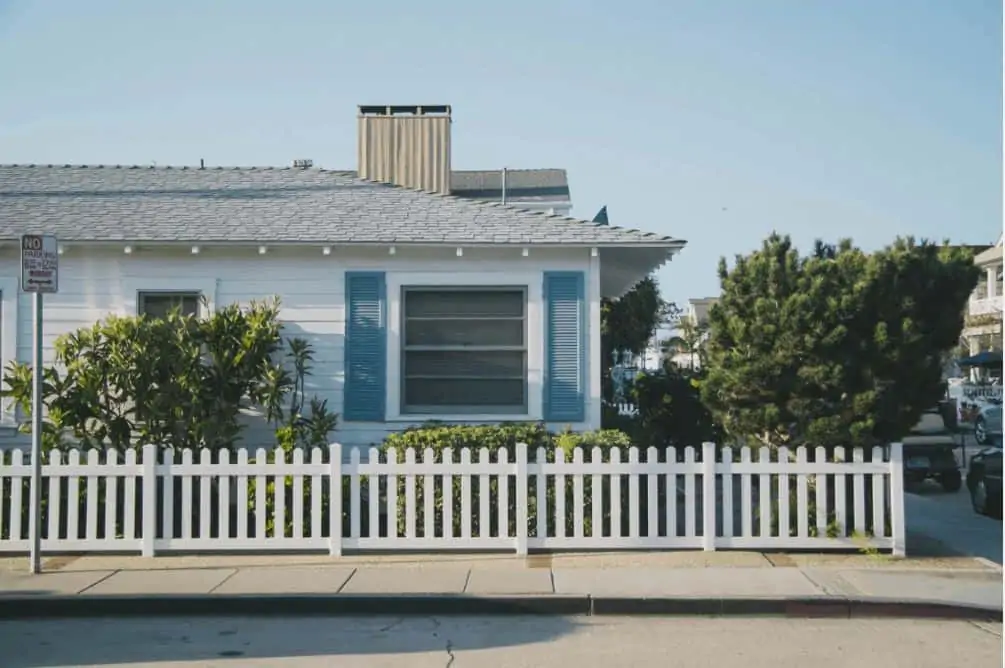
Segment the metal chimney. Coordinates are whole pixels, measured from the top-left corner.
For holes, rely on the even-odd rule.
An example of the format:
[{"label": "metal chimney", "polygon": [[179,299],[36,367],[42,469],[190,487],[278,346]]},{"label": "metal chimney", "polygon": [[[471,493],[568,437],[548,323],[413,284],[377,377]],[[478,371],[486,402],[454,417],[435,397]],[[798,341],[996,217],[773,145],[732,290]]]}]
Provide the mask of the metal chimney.
[{"label": "metal chimney", "polygon": [[361,178],[429,192],[449,194],[451,169],[450,148],[451,108],[447,105],[396,106],[384,105],[360,105],[358,117],[358,173]]}]

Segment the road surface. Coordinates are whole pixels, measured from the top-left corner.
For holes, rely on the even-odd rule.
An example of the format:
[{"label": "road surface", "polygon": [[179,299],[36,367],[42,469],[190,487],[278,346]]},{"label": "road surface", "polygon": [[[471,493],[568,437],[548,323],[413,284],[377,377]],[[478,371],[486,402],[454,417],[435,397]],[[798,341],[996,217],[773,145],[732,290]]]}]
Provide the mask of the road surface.
[{"label": "road surface", "polygon": [[947,493],[933,483],[926,484],[905,495],[905,507],[909,554],[912,546],[912,534],[933,539],[952,552],[964,555],[982,557],[1000,565],[1003,561],[1003,521],[976,514],[972,509],[969,494],[965,486],[957,493]]},{"label": "road surface", "polygon": [[671,665],[677,668],[742,666],[748,668],[843,668],[863,666],[942,668],[948,666],[1001,667],[1001,625],[938,621],[645,618],[456,618],[362,619],[312,618],[113,619],[0,622],[0,664],[6,668],[101,667],[193,668],[199,666],[369,668],[396,666],[423,668],[574,666],[581,668],[609,668]]}]

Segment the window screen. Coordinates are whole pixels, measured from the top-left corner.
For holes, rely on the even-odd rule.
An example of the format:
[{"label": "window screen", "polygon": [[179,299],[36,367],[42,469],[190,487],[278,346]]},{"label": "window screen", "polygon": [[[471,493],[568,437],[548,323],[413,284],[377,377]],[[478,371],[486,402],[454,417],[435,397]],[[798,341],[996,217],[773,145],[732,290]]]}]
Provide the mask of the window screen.
[{"label": "window screen", "polygon": [[448,289],[411,287],[403,291],[402,412],[420,414],[483,414],[525,413],[527,405],[526,292],[521,288]]},{"label": "window screen", "polygon": [[200,312],[201,294],[197,292],[141,292],[138,296],[138,310],[139,314],[157,318],[164,318],[174,309],[180,309],[182,315],[198,317]]}]

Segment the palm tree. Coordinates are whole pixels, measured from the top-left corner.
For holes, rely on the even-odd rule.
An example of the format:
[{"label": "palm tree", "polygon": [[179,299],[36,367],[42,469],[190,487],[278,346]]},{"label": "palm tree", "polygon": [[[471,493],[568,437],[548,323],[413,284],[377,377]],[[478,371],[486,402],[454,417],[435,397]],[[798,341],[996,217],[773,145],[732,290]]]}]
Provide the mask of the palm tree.
[{"label": "palm tree", "polygon": [[677,328],[678,334],[664,340],[661,344],[661,350],[665,357],[683,353],[690,356],[689,368],[695,369],[696,358],[700,366],[704,359],[704,345],[708,328],[707,322],[696,322],[689,318],[682,318]]}]

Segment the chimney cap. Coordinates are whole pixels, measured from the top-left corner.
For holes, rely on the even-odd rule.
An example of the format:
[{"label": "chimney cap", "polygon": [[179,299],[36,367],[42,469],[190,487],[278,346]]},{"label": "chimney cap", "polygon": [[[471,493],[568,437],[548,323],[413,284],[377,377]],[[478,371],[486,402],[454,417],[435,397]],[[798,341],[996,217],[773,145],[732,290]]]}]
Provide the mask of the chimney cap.
[{"label": "chimney cap", "polygon": [[364,116],[374,115],[381,116],[404,115],[426,116],[431,115],[451,115],[451,105],[359,105],[359,115]]}]

